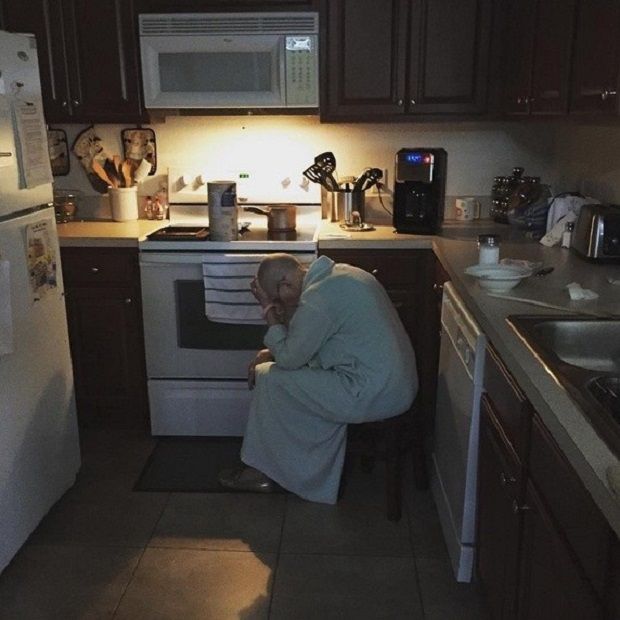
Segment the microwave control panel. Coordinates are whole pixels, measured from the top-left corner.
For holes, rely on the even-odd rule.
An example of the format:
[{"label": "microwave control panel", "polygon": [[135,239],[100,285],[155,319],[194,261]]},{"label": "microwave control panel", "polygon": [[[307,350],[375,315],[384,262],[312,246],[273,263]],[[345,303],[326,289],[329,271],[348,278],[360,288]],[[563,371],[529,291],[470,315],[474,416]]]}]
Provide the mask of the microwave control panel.
[{"label": "microwave control panel", "polygon": [[311,35],[303,36],[287,36],[285,40],[286,76],[286,98],[287,106],[312,107],[318,107],[318,41],[316,36]]}]

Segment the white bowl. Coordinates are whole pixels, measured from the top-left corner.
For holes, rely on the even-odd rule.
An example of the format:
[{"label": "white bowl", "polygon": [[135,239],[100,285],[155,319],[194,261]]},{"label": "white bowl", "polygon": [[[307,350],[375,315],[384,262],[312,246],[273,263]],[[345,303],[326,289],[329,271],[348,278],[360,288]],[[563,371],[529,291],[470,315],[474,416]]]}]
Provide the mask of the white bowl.
[{"label": "white bowl", "polygon": [[466,268],[465,273],[477,278],[481,287],[492,292],[500,293],[508,291],[515,287],[523,279],[530,276],[532,272],[529,269],[517,266],[497,264],[498,265],[474,265]]}]

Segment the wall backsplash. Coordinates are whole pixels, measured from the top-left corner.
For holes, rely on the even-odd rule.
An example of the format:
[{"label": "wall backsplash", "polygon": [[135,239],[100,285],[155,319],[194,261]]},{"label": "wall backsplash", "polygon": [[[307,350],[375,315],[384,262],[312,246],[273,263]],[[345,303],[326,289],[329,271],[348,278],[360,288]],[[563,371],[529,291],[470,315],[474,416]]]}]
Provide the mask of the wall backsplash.
[{"label": "wall backsplash", "polygon": [[[554,127],[511,123],[369,124],[321,124],[316,117],[283,116],[279,117],[170,117],[163,123],[151,125],[156,134],[158,166],[157,174],[143,183],[139,189],[142,195],[155,192],[165,180],[168,165],[202,171],[208,179],[232,178],[242,172],[249,175],[246,187],[239,187],[239,194],[247,193],[251,201],[320,202],[318,185],[302,188],[302,172],[319,152],[330,150],[335,154],[340,175],[358,175],[365,167],[372,166],[388,170],[388,187],[392,187],[395,152],[403,147],[443,147],[448,151],[447,206],[446,217],[450,216],[454,197],[461,195],[489,196],[494,175],[508,174],[515,165],[525,166],[526,174],[536,175],[553,185],[558,179],[558,168],[555,164],[556,144],[560,137]],[[80,212],[83,217],[109,217],[107,199],[98,195],[90,186],[78,160],[72,154],[70,175],[55,178],[56,187],[64,189],[80,189],[84,195],[83,206]],[[97,125],[96,130],[108,152],[121,153],[120,125]],[[85,126],[65,125],[70,145]]]}]

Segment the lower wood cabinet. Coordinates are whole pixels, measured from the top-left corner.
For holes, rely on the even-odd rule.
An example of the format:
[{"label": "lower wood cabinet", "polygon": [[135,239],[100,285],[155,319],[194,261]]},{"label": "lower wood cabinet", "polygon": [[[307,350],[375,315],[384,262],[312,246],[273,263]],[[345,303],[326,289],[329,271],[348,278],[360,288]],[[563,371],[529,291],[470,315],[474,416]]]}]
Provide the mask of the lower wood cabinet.
[{"label": "lower wood cabinet", "polygon": [[62,248],[61,255],[65,287],[70,343],[74,372],[78,418],[81,427],[148,429],[148,411],[139,271],[137,250],[129,248]]},{"label": "lower wood cabinet", "polygon": [[558,618],[565,620],[612,620],[620,617],[618,586],[620,579],[620,556],[618,539],[539,417],[527,402],[495,351],[490,348],[487,355],[485,386],[481,412],[478,502],[478,542],[477,575],[493,619],[546,620]]},{"label": "lower wood cabinet", "polygon": [[419,391],[418,402],[423,412],[422,421],[427,432],[432,428],[436,388],[437,366],[439,343],[439,315],[436,301],[435,280],[436,258],[429,248],[419,250],[321,250],[320,254],[326,255],[337,262],[346,263],[359,267],[373,274],[385,288],[398,312],[415,350],[419,382]]}]

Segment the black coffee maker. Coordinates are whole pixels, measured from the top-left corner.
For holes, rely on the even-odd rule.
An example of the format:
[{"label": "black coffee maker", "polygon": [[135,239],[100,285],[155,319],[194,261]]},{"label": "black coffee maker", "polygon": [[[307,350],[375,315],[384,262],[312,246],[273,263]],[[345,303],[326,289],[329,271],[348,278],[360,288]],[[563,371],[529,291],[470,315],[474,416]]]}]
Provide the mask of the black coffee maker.
[{"label": "black coffee maker", "polygon": [[393,213],[393,224],[397,232],[406,233],[435,234],[443,220],[447,163],[447,152],[440,148],[403,148],[396,155]]}]

